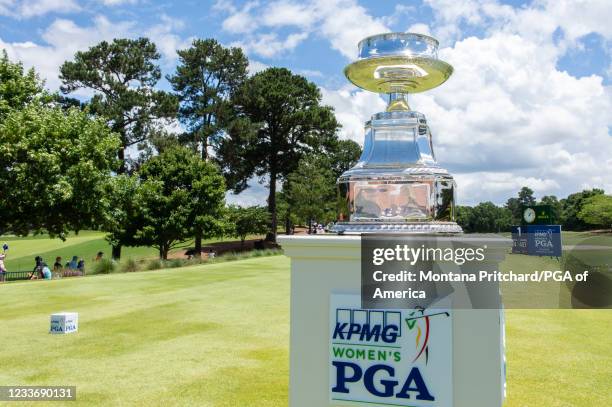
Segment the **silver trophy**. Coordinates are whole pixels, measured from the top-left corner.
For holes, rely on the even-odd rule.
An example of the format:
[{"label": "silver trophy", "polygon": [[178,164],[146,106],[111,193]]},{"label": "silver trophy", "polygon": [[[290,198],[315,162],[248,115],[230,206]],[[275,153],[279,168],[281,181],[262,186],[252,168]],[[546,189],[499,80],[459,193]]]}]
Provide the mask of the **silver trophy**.
[{"label": "silver trophy", "polygon": [[455,181],[448,171],[439,166],[434,156],[431,133],[424,115],[410,109],[406,94],[429,90],[445,82],[453,72],[452,66],[438,59],[438,41],[430,36],[411,33],[388,33],[367,37],[359,43],[359,59],[345,67],[345,75],[355,85],[365,90],[389,94],[389,103],[385,112],[376,113],[365,125],[365,141],[362,155],[355,166],[341,175],[337,182],[339,190],[339,206],[338,221],[332,230],[339,233],[461,233],[462,229],[455,221]]}]

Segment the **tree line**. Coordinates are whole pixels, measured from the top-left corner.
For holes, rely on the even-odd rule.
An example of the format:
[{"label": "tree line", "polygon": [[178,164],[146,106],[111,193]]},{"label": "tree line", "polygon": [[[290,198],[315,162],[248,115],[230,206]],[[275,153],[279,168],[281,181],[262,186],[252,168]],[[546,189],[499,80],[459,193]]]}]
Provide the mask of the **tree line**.
[{"label": "tree line", "polygon": [[457,206],[457,221],[466,233],[477,232],[481,233],[510,231],[511,226],[522,224],[523,207],[537,204],[550,205],[553,219],[556,224],[562,225],[563,230],[580,231],[592,229],[612,229],[612,196],[606,195],[602,189],[595,188],[571,194],[567,198],[559,199],[553,195],[544,196],[538,201],[534,196],[534,190],[524,186],[518,193],[516,197],[509,198],[504,206],[498,206],[491,202],[483,202],[473,207],[467,206]]},{"label": "tree line", "polygon": [[[240,48],[226,48],[213,39],[195,39],[189,48],[177,51],[179,58],[175,71],[165,76],[173,91],[166,92],[156,87],[162,77],[157,46],[147,38],[107,40],[77,53],[60,67],[61,93],[49,93],[33,68],[26,72],[20,62],[11,62],[5,51],[0,60],[0,234],[46,233],[63,238],[70,232],[90,228],[107,231],[114,257],[120,257],[122,246],[145,245],[157,247],[162,258],[175,246],[191,238],[195,239],[195,253],[199,255],[203,238],[230,234],[244,239],[247,234],[266,232],[269,240],[275,240],[280,215],[285,227],[290,230],[292,223],[332,216],[335,178],[357,160],[361,150],[355,142],[338,139],[339,124],[331,107],[322,104],[320,91],[316,85],[284,68],[271,68],[248,76],[248,60]],[[225,191],[242,192],[254,176],[269,188],[267,208],[227,208],[224,201]],[[180,135],[167,129],[174,119],[180,121],[184,130]],[[85,103],[71,96],[77,93],[92,95]]]}]

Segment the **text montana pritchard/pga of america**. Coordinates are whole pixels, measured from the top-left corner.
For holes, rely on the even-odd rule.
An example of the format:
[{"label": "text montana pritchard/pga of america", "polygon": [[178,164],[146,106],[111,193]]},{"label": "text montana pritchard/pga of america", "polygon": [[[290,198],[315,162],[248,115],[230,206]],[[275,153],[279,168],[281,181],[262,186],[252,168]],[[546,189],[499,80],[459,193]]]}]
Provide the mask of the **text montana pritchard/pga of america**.
[{"label": "text montana pritchard/pga of america", "polygon": [[[372,299],[427,299],[427,290],[421,289],[423,284],[432,283],[480,283],[540,283],[553,282],[560,283],[583,282],[587,280],[589,273],[588,269],[578,273],[559,270],[531,270],[523,272],[518,272],[511,270],[504,272],[496,270],[480,270],[472,266],[468,269],[462,266],[469,263],[481,263],[486,261],[486,244],[481,247],[443,248],[427,247],[423,245],[416,247],[398,244],[396,247],[376,248],[371,251],[371,258],[372,270],[370,280],[374,283],[383,283],[383,288],[377,286],[372,292]],[[437,262],[450,262],[459,267],[456,271],[449,270],[443,271],[431,269],[417,269],[424,264],[430,265]],[[397,266],[414,269],[408,270],[394,268],[383,270],[377,267],[393,263]],[[400,283],[402,289],[390,289],[389,285],[384,283]]]}]

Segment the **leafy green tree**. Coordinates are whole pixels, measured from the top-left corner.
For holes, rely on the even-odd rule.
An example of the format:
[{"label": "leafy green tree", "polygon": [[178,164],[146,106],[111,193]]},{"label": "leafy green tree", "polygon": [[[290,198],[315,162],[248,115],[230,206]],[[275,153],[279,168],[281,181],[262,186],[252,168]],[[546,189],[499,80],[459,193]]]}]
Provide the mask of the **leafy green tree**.
[{"label": "leafy green tree", "polygon": [[115,39],[111,43],[104,41],[84,51],[77,52],[73,61],[67,61],[60,67],[61,91],[67,94],[82,89],[94,90],[94,95],[89,103],[92,113],[105,117],[111,129],[121,136],[121,146],[118,150],[118,156],[121,161],[120,173],[127,172],[125,151],[128,147],[145,141],[152,130],[156,128],[160,119],[169,118],[176,116],[177,100],[167,92],[153,89],[161,77],[161,71],[156,62],[160,57],[155,45],[147,37],[137,39]]},{"label": "leafy green tree", "polygon": [[608,228],[612,228],[612,195],[596,194],[584,200],[580,211],[578,215],[579,219],[592,226]]},{"label": "leafy green tree", "polygon": [[108,232],[106,239],[110,244],[112,249],[112,259],[118,259],[121,257],[121,252],[122,246],[136,246],[135,235],[141,222],[139,215],[139,202],[136,198],[138,194],[140,184],[138,177],[134,175],[120,174],[110,179],[106,186],[107,190],[101,203],[105,208],[104,212],[105,216],[101,226],[104,231]]},{"label": "leafy green tree", "polygon": [[457,221],[466,233],[495,233],[510,230],[512,223],[511,213],[509,209],[504,207],[500,207],[491,202],[483,202],[474,207],[464,206],[457,207]]},{"label": "leafy green tree", "polygon": [[247,181],[254,175],[265,178],[269,185],[268,207],[271,217],[269,239],[275,240],[277,228],[276,192],[278,181],[283,182],[289,174],[294,171],[304,154],[325,149],[337,140],[336,132],[339,127],[331,107],[321,105],[321,94],[316,85],[284,68],[269,68],[248,78],[236,93],[232,100],[238,117],[228,129],[228,136],[220,141],[217,156],[230,187],[238,194],[248,186]]},{"label": "leafy green tree", "polygon": [[[330,196],[337,193],[332,191],[336,191],[336,179],[343,173],[354,166],[358,160],[361,154],[361,148],[356,142],[349,140],[338,140],[333,142],[325,154],[318,154],[316,160],[323,170],[327,169],[331,170],[332,175],[329,180]],[[284,182],[282,191],[277,193],[277,206],[278,218],[285,224],[285,234],[291,234],[293,229],[293,225],[301,222],[308,223],[308,219],[300,219],[293,207],[293,201],[288,193],[289,189],[288,181]],[[326,211],[325,220],[334,220],[337,214]]]},{"label": "leafy green tree", "polygon": [[594,196],[604,194],[603,189],[594,189],[590,190],[585,190],[570,195],[566,198],[561,200],[562,211],[561,220],[564,230],[585,230],[589,228],[589,225],[582,219],[579,216],[583,206],[588,199]]},{"label": "leafy green tree", "polygon": [[517,225],[521,224],[522,214],[522,207],[518,199],[518,198],[513,197],[508,199],[504,207],[509,210],[511,214],[512,224]]},{"label": "leafy green tree", "polygon": [[131,160],[131,168],[132,172],[138,172],[139,168],[149,159],[169,149],[170,149],[182,146],[182,145],[177,134],[171,132],[164,128],[159,128],[151,131],[148,138],[147,142],[140,145],[140,153],[137,158]]},{"label": "leafy green tree", "polygon": [[82,110],[88,107],[87,104],[83,103],[78,99],[70,97],[64,96],[58,93],[55,93],[50,96],[51,101],[50,101],[53,105],[61,108],[64,110],[68,110],[72,108],[76,108]]},{"label": "leafy green tree", "polygon": [[256,206],[244,207],[236,206],[232,205],[227,208],[228,221],[231,226],[229,235],[240,238],[241,242],[241,248],[244,248],[244,242],[247,236],[247,235],[262,234],[266,233],[268,229],[269,219],[270,216],[265,207]]},{"label": "leafy green tree", "polygon": [[167,150],[178,147],[181,145],[178,138],[175,134],[168,131],[164,129],[157,129],[152,131],[149,137],[149,142],[150,146],[155,150],[151,151],[148,158],[152,157],[155,153],[162,153]]},{"label": "leafy green tree", "polygon": [[63,237],[69,230],[78,231],[84,228],[95,227],[103,221],[104,213],[99,201],[104,197],[106,180],[118,167],[116,152],[120,145],[119,137],[110,131],[103,121],[91,118],[89,114],[73,108],[65,111],[58,107],[48,107],[38,103],[31,103],[22,109],[10,111],[0,124],[0,233],[12,232],[21,235],[46,232]]},{"label": "leafy green tree", "polygon": [[312,222],[315,220],[324,223],[335,218],[336,193],[335,182],[335,175],[332,170],[328,160],[323,157],[317,157],[315,154],[301,159],[296,170],[288,176],[286,187],[286,193],[292,212],[305,221],[309,226],[309,233],[312,233]]},{"label": "leafy green tree", "polygon": [[188,130],[188,139],[195,150],[199,150],[203,159],[208,159],[208,146],[218,138],[224,127],[224,123],[231,119],[232,111],[229,99],[242,84],[247,76],[248,60],[240,48],[226,48],[213,39],[195,39],[190,48],[177,51],[179,58],[179,63],[176,69],[176,73],[168,78],[180,102],[179,118],[186,126]]},{"label": "leafy green tree", "polygon": [[43,83],[39,78],[34,69],[31,69],[25,72],[22,63],[14,63],[9,60],[6,50],[3,50],[0,58],[0,121],[12,110],[17,109],[23,109],[26,105],[35,100],[45,96],[43,89]]},{"label": "leafy green tree", "polygon": [[289,235],[293,234],[294,226],[298,224],[300,221],[293,210],[288,198],[287,191],[287,183],[286,181],[281,191],[277,192],[276,203],[277,201],[277,215],[281,222],[283,222],[285,227],[285,234]]},{"label": "leafy green tree", "polygon": [[464,232],[469,233],[473,232],[473,224],[472,226],[473,218],[473,208],[469,206],[461,206],[457,205],[456,208],[456,221],[462,228]]},{"label": "leafy green tree", "polygon": [[497,233],[510,231],[513,225],[512,220],[512,215],[510,211],[503,207],[496,206],[496,216],[493,224],[494,228],[491,232]]},{"label": "leafy green tree", "polygon": [[561,218],[562,208],[561,202],[557,199],[558,198],[554,195],[546,196],[542,197],[539,203],[543,205],[547,205],[551,207],[552,216],[554,222],[558,222]]},{"label": "leafy green tree", "polygon": [[[195,39],[190,48],[177,51],[179,58],[179,63],[173,76],[167,76],[180,102],[179,119],[189,129],[184,139],[192,145],[195,151],[200,151],[202,159],[208,159],[208,147],[216,142],[223,130],[226,123],[232,120],[234,111],[229,100],[246,78],[247,74],[248,61],[240,48],[225,48],[213,39]],[[195,253],[199,256],[201,252],[202,242],[202,236],[195,235]]]},{"label": "leafy green tree", "polygon": [[333,143],[327,155],[329,158],[329,162],[335,177],[337,178],[356,164],[361,156],[362,150],[358,143],[351,140],[337,140],[337,142]]},{"label": "leafy green tree", "polygon": [[522,187],[518,194],[518,200],[520,204],[524,206],[535,205],[536,201],[535,197],[534,196],[534,191],[528,187],[524,186],[525,187]]},{"label": "leafy green tree", "polygon": [[139,170],[140,184],[135,199],[139,206],[137,227],[134,235],[136,243],[155,247],[159,250],[160,258],[166,259],[169,251],[184,242],[190,237],[198,233],[205,237],[213,237],[222,235],[226,227],[223,217],[225,190],[225,182],[216,165],[202,160],[190,150],[183,147],[169,149],[145,162]]},{"label": "leafy green tree", "polygon": [[523,214],[524,206],[535,205],[536,201],[534,195],[534,191],[524,185],[518,193],[518,197],[514,198],[509,198],[506,203],[505,207],[511,212],[512,216],[512,223],[515,225],[521,224],[522,214]]}]

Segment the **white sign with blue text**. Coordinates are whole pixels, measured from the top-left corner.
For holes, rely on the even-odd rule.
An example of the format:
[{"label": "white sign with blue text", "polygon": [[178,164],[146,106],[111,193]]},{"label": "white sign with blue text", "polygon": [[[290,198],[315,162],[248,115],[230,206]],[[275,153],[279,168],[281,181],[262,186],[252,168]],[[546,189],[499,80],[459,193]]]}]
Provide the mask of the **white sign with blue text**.
[{"label": "white sign with blue text", "polygon": [[55,334],[64,334],[76,332],[78,331],[78,313],[72,312],[63,312],[59,313],[51,314],[50,319],[50,333]]},{"label": "white sign with blue text", "polygon": [[425,407],[452,407],[452,314],[449,306],[439,305],[433,310],[362,310],[360,295],[332,294],[330,300],[330,357],[329,372],[330,404],[335,405],[367,405]]}]

